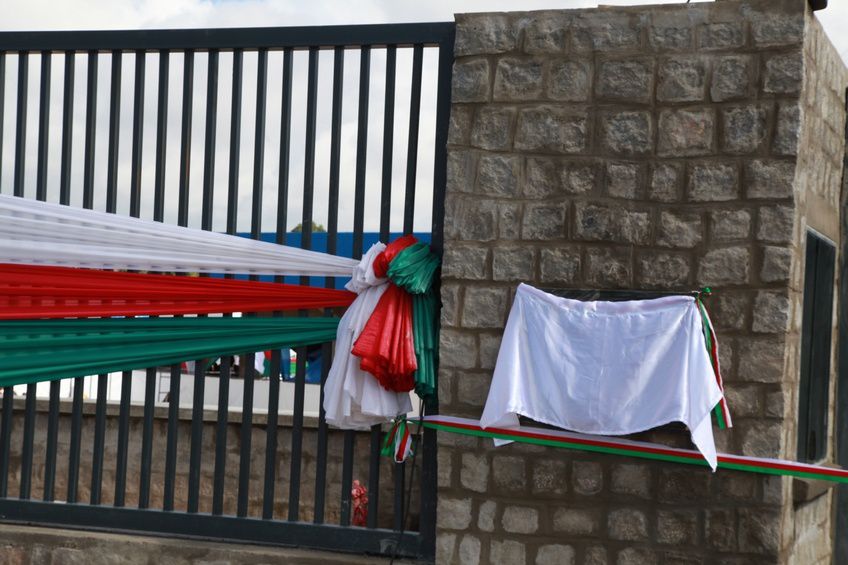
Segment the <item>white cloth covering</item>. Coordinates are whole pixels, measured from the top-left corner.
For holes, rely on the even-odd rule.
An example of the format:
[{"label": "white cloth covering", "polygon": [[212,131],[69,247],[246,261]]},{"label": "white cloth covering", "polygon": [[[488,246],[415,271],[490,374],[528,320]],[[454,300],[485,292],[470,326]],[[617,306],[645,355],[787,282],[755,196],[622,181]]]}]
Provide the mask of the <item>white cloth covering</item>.
[{"label": "white cloth covering", "polygon": [[377,243],[370,248],[354,271],[352,278],[345,287],[358,295],[339,322],[334,358],[325,385],[324,405],[326,420],[329,424],[342,429],[366,429],[373,425],[384,423],[400,415],[412,411],[411,401],[408,393],[398,393],[384,389],[374,376],[360,368],[360,359],[351,354],[352,347],[387,288],[388,279],[376,277],[373,270],[373,261],[385,248],[385,244]]},{"label": "white cloth covering", "polygon": [[488,398],[480,421],[481,427],[517,427],[519,414],[545,424],[585,433],[608,435],[624,435],[643,431],[675,421],[688,425],[694,443],[715,471],[717,463],[710,413],[721,397],[702,334],[702,324],[694,299],[687,296],[673,296],[647,300],[612,302],[605,301],[583,302],[554,296],[522,283],[518,288],[504,333]]}]

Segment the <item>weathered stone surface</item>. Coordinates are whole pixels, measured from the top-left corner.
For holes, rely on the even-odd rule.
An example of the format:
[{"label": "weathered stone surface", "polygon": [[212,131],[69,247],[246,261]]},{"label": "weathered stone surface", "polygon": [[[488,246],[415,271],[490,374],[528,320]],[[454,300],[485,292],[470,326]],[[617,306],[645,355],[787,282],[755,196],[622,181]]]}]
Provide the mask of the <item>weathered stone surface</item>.
[{"label": "weathered stone surface", "polygon": [[515,146],[516,150],[533,151],[547,151],[559,153],[578,153],[583,151],[586,147],[588,136],[588,123],[585,113],[571,111],[566,108],[557,106],[540,106],[535,108],[524,109],[519,112],[517,129],[515,137]]},{"label": "weathered stone surface", "polygon": [[652,288],[675,288],[689,283],[691,271],[690,261],[687,255],[652,251],[646,251],[639,254],[638,261],[638,280],[642,286]]},{"label": "weathered stone surface", "polygon": [[703,237],[703,224],[701,215],[695,212],[677,212],[663,211],[660,215],[660,220],[658,228],[657,244],[664,247],[691,248],[699,244]]},{"label": "weathered stone surface", "polygon": [[454,244],[446,246],[443,262],[443,276],[449,278],[453,278],[465,280],[482,280],[486,278],[487,270],[488,250],[484,248],[468,245],[460,245]]},{"label": "weathered stone surface", "polygon": [[496,247],[493,251],[493,279],[497,281],[514,281],[525,280],[535,272],[535,249],[531,247],[524,246],[510,248]]},{"label": "weathered stone surface", "polygon": [[606,170],[606,191],[609,196],[628,199],[635,199],[639,188],[642,168],[639,164],[612,162],[607,165]]},{"label": "weathered stone surface", "polygon": [[762,46],[799,44],[802,40],[804,31],[804,15],[799,9],[795,14],[782,14],[778,12],[761,14],[752,19],[752,37],[755,44]]},{"label": "weathered stone surface", "polygon": [[611,489],[613,493],[635,496],[646,499],[650,498],[653,490],[651,469],[648,465],[640,464],[631,464],[617,464],[612,467],[611,472]]},{"label": "weathered stone surface", "polygon": [[572,465],[572,483],[574,492],[583,495],[593,495],[599,493],[603,487],[603,472],[601,467],[598,463],[589,461],[575,461]]},{"label": "weathered stone surface", "polygon": [[735,164],[723,162],[701,162],[691,165],[688,186],[689,199],[696,201],[722,201],[733,200],[738,197],[739,183],[739,174]]},{"label": "weathered stone surface", "polygon": [[523,186],[523,194],[528,197],[533,198],[546,198],[555,194],[559,191],[560,187],[558,163],[549,158],[537,157],[528,157],[526,161],[526,181]]},{"label": "weathered stone surface", "polygon": [[586,60],[557,60],[550,63],[547,94],[551,99],[569,102],[582,102],[588,100],[592,82],[592,65]]},{"label": "weathered stone surface", "polygon": [[537,460],[533,462],[532,491],[535,494],[564,494],[567,490],[567,462],[560,460]]},{"label": "weathered stone surface", "polygon": [[728,56],[720,59],[716,64],[713,72],[710,93],[712,100],[718,102],[748,97],[752,90],[754,71],[754,63],[752,58],[748,56]]},{"label": "weathered stone surface", "polygon": [[780,539],[780,517],[778,512],[767,509],[738,509],[738,538],[740,551],[764,555],[776,555],[779,549]]},{"label": "weathered stone surface", "polygon": [[507,506],[504,511],[502,518],[502,525],[504,530],[509,533],[530,534],[535,533],[538,529],[538,510],[534,508],[518,506]]},{"label": "weathered stone surface", "polygon": [[616,565],[657,565],[659,562],[659,557],[654,551],[644,548],[637,548],[629,547],[618,552],[616,561]]},{"label": "weathered stone surface", "polygon": [[439,449],[437,454],[438,472],[438,477],[437,479],[439,488],[450,488],[452,485],[452,472],[453,468],[452,461],[452,452],[443,449]]},{"label": "weathered stone surface", "polygon": [[456,32],[455,53],[456,57],[481,54],[496,54],[512,50],[516,47],[517,37],[517,32],[509,18],[505,15],[499,14],[488,14],[484,16],[474,15],[469,16],[463,15],[458,15]]},{"label": "weathered stone surface", "polygon": [[513,108],[495,107],[487,106],[478,110],[474,120],[471,135],[470,145],[488,150],[506,150],[510,148],[512,127],[516,113]]},{"label": "weathered stone surface", "polygon": [[665,467],[660,470],[658,485],[659,494],[658,498],[661,502],[674,503],[697,502],[708,498],[712,474],[709,469],[685,469]]},{"label": "weathered stone surface", "polygon": [[473,335],[466,333],[443,329],[440,333],[440,365],[446,367],[466,369],[474,367],[476,360],[476,341]]},{"label": "weathered stone surface", "polygon": [[618,509],[610,512],[608,516],[607,525],[610,538],[618,540],[629,541],[640,541],[648,539],[648,520],[643,511],[632,509]]},{"label": "weathered stone surface", "polygon": [[480,369],[494,369],[501,341],[501,334],[497,333],[493,334],[486,334],[484,333],[479,335],[480,365]]},{"label": "weathered stone surface", "polygon": [[459,545],[459,563],[462,565],[476,565],[480,563],[481,543],[478,537],[470,535],[464,535]]},{"label": "weathered stone surface", "polygon": [[723,480],[717,483],[719,495],[724,499],[738,501],[752,501],[758,499],[758,490],[759,478],[753,474],[742,472],[732,472],[727,474]]},{"label": "weathered stone surface", "polygon": [[743,292],[720,292],[712,296],[710,306],[712,306],[710,313],[713,322],[718,330],[742,330],[746,328],[746,315],[751,303],[749,295]]},{"label": "weathered stone surface", "polygon": [[554,249],[542,249],[540,256],[540,273],[542,282],[570,284],[575,282],[579,279],[581,263],[579,251],[565,247]]},{"label": "weathered stone surface", "polygon": [[609,51],[628,49],[636,47],[640,44],[640,31],[633,21],[626,14],[581,13],[574,21],[572,35],[572,48],[578,51],[586,51],[590,50]]},{"label": "weathered stone surface", "polygon": [[650,113],[644,112],[626,111],[602,115],[601,129],[603,148],[613,153],[623,155],[639,155],[650,153],[653,148],[653,127]]},{"label": "weathered stone surface", "polygon": [[452,102],[458,103],[469,102],[486,102],[489,98],[490,71],[488,59],[476,59],[474,60],[462,60],[454,64],[452,87]]},{"label": "weathered stone surface", "polygon": [[567,204],[530,203],[525,206],[521,230],[522,239],[529,240],[546,240],[562,238],[564,235]]},{"label": "weathered stone surface", "polygon": [[749,105],[723,109],[722,113],[723,119],[723,126],[722,147],[726,152],[742,154],[752,153],[760,150],[764,145],[768,131],[768,108],[764,105],[753,105]]},{"label": "weathered stone surface", "polygon": [[629,102],[639,102],[646,103],[651,101],[653,88],[653,61],[648,59],[628,60],[606,61],[600,63],[598,70],[598,77],[595,88],[595,92],[598,97],[610,100],[625,100]]},{"label": "weathered stone surface", "polygon": [[554,511],[552,523],[554,531],[568,535],[583,536],[595,534],[600,528],[600,520],[599,511],[592,509],[585,509],[570,507],[559,508]]},{"label": "weathered stone surface", "polygon": [[648,191],[648,197],[652,200],[663,202],[672,202],[679,199],[683,175],[683,166],[675,163],[662,163],[654,165],[651,174],[651,178]]},{"label": "weathered stone surface", "polygon": [[448,179],[447,189],[452,193],[471,193],[474,189],[475,176],[478,157],[476,152],[465,149],[453,148],[448,152],[447,165]]},{"label": "weathered stone surface", "polygon": [[751,215],[749,211],[745,209],[731,209],[729,210],[716,210],[710,212],[710,224],[711,228],[710,232],[712,241],[729,241],[749,238],[751,231]]},{"label": "weathered stone surface", "polygon": [[658,151],[659,155],[674,156],[686,156],[699,155],[711,152],[714,144],[715,117],[713,109],[704,109],[700,110],[663,110],[659,118]]},{"label": "weathered stone surface", "polygon": [[797,155],[797,149],[800,126],[800,109],[798,104],[786,104],[780,106],[778,110],[775,131],[774,140],[772,146],[772,150],[774,154],[792,156]]},{"label": "weathered stone surface", "polygon": [[440,496],[438,501],[437,516],[438,527],[443,529],[454,530],[463,530],[467,529],[471,522],[471,498],[457,499]]},{"label": "weathered stone surface", "polygon": [[794,208],[790,206],[764,206],[759,209],[759,217],[757,225],[757,240],[772,243],[788,243],[792,241],[792,234],[794,218]]},{"label": "weathered stone surface", "polygon": [[735,509],[708,509],[705,514],[705,539],[707,546],[715,550],[728,552],[733,551],[737,548],[737,539],[736,516]]},{"label": "weathered stone surface", "polygon": [[517,100],[523,101],[537,99],[541,96],[543,88],[543,73],[544,65],[542,59],[520,59],[506,56],[498,61],[496,71],[494,85],[494,99],[502,101]]},{"label": "weathered stone surface", "polygon": [[526,463],[524,457],[506,456],[496,456],[493,459],[492,465],[494,482],[497,487],[503,490],[511,492],[523,491],[526,487]]},{"label": "weathered stone surface", "polygon": [[591,248],[586,250],[586,270],[585,279],[588,284],[600,288],[621,288],[630,286],[632,278],[631,260],[629,251],[624,249]]},{"label": "weathered stone surface", "polygon": [[455,379],[455,376],[453,372],[448,370],[443,370],[440,374],[438,385],[438,396],[440,401],[446,405],[450,405],[453,401],[454,396],[453,391]]},{"label": "weathered stone surface", "polygon": [[469,106],[458,106],[456,105],[451,107],[451,113],[448,142],[449,145],[467,145],[470,139],[471,126],[473,117],[473,108]]},{"label": "weathered stone surface", "polygon": [[793,194],[793,186],[795,171],[795,163],[788,161],[766,160],[753,160],[746,164],[745,173],[746,183],[746,197],[751,198],[765,198],[776,199],[791,198]]},{"label": "weathered stone surface", "polygon": [[783,419],[787,417],[786,413],[790,403],[787,400],[787,394],[781,390],[769,392],[765,396],[764,415],[768,417]]},{"label": "weathered stone surface", "polygon": [[780,456],[783,435],[781,426],[779,421],[770,421],[765,420],[746,422],[740,426],[741,438],[741,453],[748,456],[772,458]]},{"label": "weathered stone surface", "polygon": [[499,239],[518,239],[520,231],[520,223],[523,212],[523,208],[521,202],[502,201],[497,204],[497,210],[499,217],[497,232]]},{"label": "weathered stone surface", "polygon": [[575,238],[586,241],[613,241],[627,243],[647,243],[650,236],[650,217],[648,213],[635,211],[611,205],[593,204],[579,202],[575,204],[576,214]]},{"label": "weathered stone surface", "polygon": [[732,414],[734,418],[757,417],[761,415],[762,409],[762,405],[760,391],[758,386],[743,386],[737,384],[725,388],[725,395],[727,399],[728,405],[733,407]]},{"label": "weathered stone surface", "polygon": [[775,55],[766,60],[764,74],[763,89],[765,93],[786,94],[796,94],[800,91],[803,78],[803,63],[800,51],[788,54]]},{"label": "weathered stone surface", "polygon": [[695,102],[705,100],[706,76],[707,66],[704,58],[698,57],[677,57],[668,59],[660,64],[658,74],[657,100],[671,102]]},{"label": "weathered stone surface", "polygon": [[701,50],[710,50],[727,49],[741,47],[745,42],[745,37],[744,24],[740,22],[735,23],[729,22],[705,23],[699,27],[699,39],[698,44]]},{"label": "weathered stone surface", "polygon": [[508,540],[502,541],[492,540],[490,548],[490,563],[507,563],[517,565],[526,565],[526,549],[524,544],[516,541]]},{"label": "weathered stone surface", "polygon": [[693,546],[697,543],[698,538],[697,521],[697,514],[693,511],[664,511],[660,510],[657,515],[657,541],[662,544]]},{"label": "weathered stone surface", "polygon": [[763,249],[763,264],[760,273],[760,277],[763,282],[780,282],[787,281],[789,278],[792,254],[792,250],[786,247],[766,246]]},{"label": "weathered stone surface", "polygon": [[505,155],[487,155],[480,155],[477,182],[478,192],[495,196],[508,197],[513,197],[518,194],[519,182],[521,171],[521,158],[517,156]]},{"label": "weathered stone surface", "polygon": [[461,459],[462,465],[460,471],[460,481],[463,487],[472,491],[482,493],[486,492],[488,486],[490,470],[489,462],[485,454],[463,453]]},{"label": "weathered stone surface", "polygon": [[606,548],[602,546],[591,546],[586,549],[584,565],[608,565]]},{"label": "weathered stone surface", "polygon": [[595,190],[599,176],[596,164],[580,161],[576,162],[570,162],[563,166],[560,172],[560,177],[561,189],[568,194],[586,194]]},{"label": "weathered stone surface", "polygon": [[737,339],[739,354],[739,380],[747,382],[777,383],[781,381],[783,377],[784,341],[781,337],[770,339]]},{"label": "weathered stone surface", "polygon": [[505,289],[497,288],[484,288],[472,287],[466,289],[462,317],[463,328],[498,328],[503,326],[506,312],[507,296]]},{"label": "weathered stone surface", "polygon": [[478,513],[477,527],[482,531],[487,532],[492,532],[494,529],[494,520],[497,509],[497,503],[492,500],[487,500],[481,503]]},{"label": "weathered stone surface", "polygon": [[790,305],[788,297],[785,292],[759,291],[755,299],[752,327],[754,332],[767,333],[780,333],[786,331],[789,318]]},{"label": "weathered stone surface", "polygon": [[557,54],[562,52],[567,48],[568,30],[570,23],[568,17],[560,12],[543,12],[531,14],[531,18],[524,28],[524,51],[533,54]]},{"label": "weathered stone surface", "polygon": [[540,546],[535,561],[535,565],[574,565],[575,561],[575,551],[573,547],[568,545],[554,544]]},{"label": "weathered stone surface", "polygon": [[738,284],[744,284],[748,282],[749,278],[751,258],[749,249],[745,247],[729,247],[709,251],[702,258],[700,262],[698,276],[699,281],[707,285]]},{"label": "weathered stone surface", "polygon": [[685,50],[691,47],[693,40],[693,28],[686,26],[674,26],[670,25],[666,26],[658,25],[654,25],[649,28],[648,33],[648,39],[651,46],[657,50]]}]

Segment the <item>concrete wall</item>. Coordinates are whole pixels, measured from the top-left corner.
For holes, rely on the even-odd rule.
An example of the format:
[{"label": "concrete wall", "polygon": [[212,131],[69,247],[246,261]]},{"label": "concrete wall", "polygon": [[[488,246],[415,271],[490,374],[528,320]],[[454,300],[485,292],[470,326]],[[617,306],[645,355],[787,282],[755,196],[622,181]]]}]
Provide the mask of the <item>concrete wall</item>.
[{"label": "concrete wall", "polygon": [[[842,138],[832,136],[844,119],[838,96],[843,69],[801,0],[748,0],[705,4],[458,16],[450,137],[439,395],[442,413],[478,417],[485,401],[501,335],[516,284],[522,281],[542,287],[666,289],[684,291],[710,284],[717,291],[708,303],[719,333],[723,371],[736,428],[716,433],[720,452],[794,458],[804,225],[818,226],[838,239],[838,184]],[[722,471],[714,475],[706,470],[524,445],[493,448],[490,441],[441,433],[439,439],[438,562],[634,564],[641,563],[780,563],[830,555],[829,494],[793,508],[793,480]],[[641,436],[651,441],[688,446],[688,433],[671,425]],[[829,165],[821,168],[819,156],[826,142]]]}]

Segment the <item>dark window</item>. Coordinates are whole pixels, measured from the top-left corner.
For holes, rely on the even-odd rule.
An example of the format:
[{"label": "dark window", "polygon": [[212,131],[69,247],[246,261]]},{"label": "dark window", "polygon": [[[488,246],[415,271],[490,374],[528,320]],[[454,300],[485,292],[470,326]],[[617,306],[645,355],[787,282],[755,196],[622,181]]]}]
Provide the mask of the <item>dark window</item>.
[{"label": "dark window", "polygon": [[807,233],[807,242],[804,287],[804,302],[801,353],[801,375],[800,379],[798,436],[798,459],[802,461],[818,461],[826,455],[827,447],[828,412],[833,306],[835,261],[836,249],[831,242],[812,232]]}]

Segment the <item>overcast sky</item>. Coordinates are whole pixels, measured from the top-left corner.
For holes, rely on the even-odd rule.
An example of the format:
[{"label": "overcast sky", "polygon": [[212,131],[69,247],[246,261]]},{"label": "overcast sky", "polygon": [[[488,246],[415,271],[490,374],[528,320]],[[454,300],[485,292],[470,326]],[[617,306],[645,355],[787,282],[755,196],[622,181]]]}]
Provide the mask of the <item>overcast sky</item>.
[{"label": "overcast sky", "polygon": [[[434,0],[418,1],[388,0],[51,0],[0,0],[0,30],[132,29],[355,24],[452,20],[456,12],[495,11],[593,7],[599,2],[589,0]],[[358,53],[345,57],[341,169],[342,183],[340,229],[350,229],[352,222],[352,197],[357,123]],[[269,59],[265,178],[262,229],[268,232],[274,228],[279,161],[281,57],[273,53]],[[435,53],[425,55],[417,190],[416,229],[426,229],[429,223],[428,204],[432,182]],[[382,159],[385,53],[375,50],[372,59],[367,168],[367,210],[378,208]],[[240,161],[238,230],[250,229],[250,191],[253,179],[256,54],[245,54],[245,78]],[[213,229],[225,230],[232,57],[223,52],[220,65]],[[330,125],[332,54],[326,51],[320,57],[317,130],[315,216],[318,221],[326,221]],[[295,56],[291,163],[289,176],[292,189],[288,226],[289,230],[301,216],[300,188],[302,184],[306,57]],[[176,221],[176,191],[179,162],[180,102],[182,87],[182,55],[174,55],[170,64],[166,221]],[[411,53],[404,49],[398,53],[396,105],[394,130],[393,188],[399,196],[405,183]],[[196,55],[190,225],[199,227],[205,115],[206,54]],[[148,54],[144,125],[142,217],[152,217],[152,191],[157,107],[158,55]],[[119,174],[120,212],[126,213],[130,166],[134,55],[126,54],[123,64]],[[109,56],[102,56],[99,70],[96,184],[95,208],[104,208],[106,142],[108,130]],[[77,56],[74,118],[73,205],[80,205],[82,169],[86,64],[84,56]],[[7,56],[4,138],[0,193],[11,193],[14,125],[15,106],[16,56]],[[52,66],[51,135],[48,195],[51,200],[58,199],[58,157],[61,111],[62,55],[56,55]],[[34,194],[39,66],[36,54],[30,58],[27,154],[27,197]],[[831,0],[831,7],[817,14],[845,60],[848,55],[848,0]],[[605,0],[603,4],[627,5],[676,3],[669,0]],[[392,229],[401,229],[401,197],[392,201]],[[365,229],[377,229],[377,214],[367,213]]]}]

